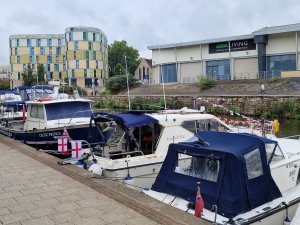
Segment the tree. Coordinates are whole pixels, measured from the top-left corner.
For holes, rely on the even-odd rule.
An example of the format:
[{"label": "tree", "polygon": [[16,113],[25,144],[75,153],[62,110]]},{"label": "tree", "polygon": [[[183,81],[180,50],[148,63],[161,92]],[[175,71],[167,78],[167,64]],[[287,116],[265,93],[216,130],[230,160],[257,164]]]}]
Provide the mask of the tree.
[{"label": "tree", "polygon": [[[115,94],[127,88],[127,76],[125,75],[116,75],[118,76],[110,77],[106,82],[106,87],[111,93]],[[135,85],[137,81],[136,80],[131,74],[128,78],[129,87]]]},{"label": "tree", "polygon": [[33,74],[33,71],[30,64],[28,64],[27,67],[22,74],[23,80],[25,86],[34,86],[36,83],[36,76],[37,75]]},{"label": "tree", "polygon": [[45,83],[45,69],[43,64],[38,64],[37,67],[37,81],[41,84]]},{"label": "tree", "polygon": [[126,56],[127,61],[128,73],[133,75],[135,71],[139,64],[140,63],[138,50],[133,48],[133,47],[128,46],[126,41],[122,40],[123,41],[114,41],[114,43],[109,46],[108,47],[108,51],[109,73],[109,77],[111,77],[117,75],[122,75],[126,74],[126,70],[125,57]]}]

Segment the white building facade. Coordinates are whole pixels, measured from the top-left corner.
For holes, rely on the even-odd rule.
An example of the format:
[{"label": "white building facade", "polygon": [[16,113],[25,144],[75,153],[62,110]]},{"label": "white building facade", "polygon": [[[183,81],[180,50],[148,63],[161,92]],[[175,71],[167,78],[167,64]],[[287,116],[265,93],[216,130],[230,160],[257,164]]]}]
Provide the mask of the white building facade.
[{"label": "white building facade", "polygon": [[196,82],[202,77],[210,77],[216,80],[256,79],[262,78],[300,76],[299,69],[299,60],[300,24],[296,24],[273,27],[268,27],[255,31],[251,34],[238,36],[197,41],[171,44],[156,46],[149,46],[148,49],[152,50],[153,83],[191,83]]}]

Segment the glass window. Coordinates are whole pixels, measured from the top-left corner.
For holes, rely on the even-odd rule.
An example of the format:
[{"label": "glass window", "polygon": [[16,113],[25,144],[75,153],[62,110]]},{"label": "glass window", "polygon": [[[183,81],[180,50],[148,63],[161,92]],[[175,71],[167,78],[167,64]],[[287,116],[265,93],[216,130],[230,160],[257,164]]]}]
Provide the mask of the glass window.
[{"label": "glass window", "polygon": [[74,51],[74,59],[76,59],[76,51]]},{"label": "glass window", "polygon": [[35,48],[31,47],[31,54],[34,54],[34,49]]},{"label": "glass window", "polygon": [[39,56],[36,56],[36,62],[39,62]]},{"label": "glass window", "polygon": [[56,62],[59,62],[59,56],[56,56]]},{"label": "glass window", "polygon": [[92,86],[92,78],[85,78],[85,87],[87,88],[91,88]]},{"label": "glass window", "polygon": [[49,53],[52,54],[52,47],[49,47]]},{"label": "glass window", "polygon": [[294,54],[289,54],[291,55],[286,55],[268,56],[267,59],[267,74],[269,77],[280,76],[280,72],[283,71],[292,71],[296,70],[296,55]]},{"label": "glass window", "polygon": [[200,131],[216,131],[225,132],[229,131],[227,127],[226,127],[218,121],[214,119],[209,119],[205,120],[199,120],[185,121],[182,123],[182,127],[188,130],[193,133],[196,133]]},{"label": "glass window", "polygon": [[17,63],[20,63],[20,56],[17,56]]},{"label": "glass window", "polygon": [[27,45],[28,47],[31,46],[31,40],[29,39],[27,39]]},{"label": "glass window", "polygon": [[86,51],[86,59],[89,59],[89,51]]},{"label": "glass window", "polygon": [[61,46],[61,39],[58,39],[58,45]]},{"label": "glass window", "polygon": [[267,162],[269,162],[270,158],[272,155],[272,154],[274,150],[274,155],[273,155],[271,163],[279,161],[283,159],[284,159],[283,153],[282,152],[279,146],[274,143],[267,143],[269,144],[265,144],[266,151],[267,157]]},{"label": "glass window", "polygon": [[37,105],[32,105],[31,108],[30,117],[33,118],[40,119],[44,119],[44,113],[43,106]]},{"label": "glass window", "polygon": [[93,41],[96,41],[96,35],[97,34],[93,33]]},{"label": "glass window", "polygon": [[79,49],[78,48],[78,41],[75,41],[75,50]]},{"label": "glass window", "polygon": [[37,39],[37,41],[36,45],[39,47],[41,44],[41,40],[39,39]]},{"label": "glass window", "polygon": [[195,156],[190,156],[186,154],[180,154],[180,158],[178,155],[179,160],[173,171],[177,173],[210,181],[215,182],[217,182],[218,177],[221,163],[219,159],[209,157]]},{"label": "glass window", "polygon": [[76,60],[76,69],[80,68],[79,67],[79,62],[80,61]]},{"label": "glass window", "polygon": [[207,75],[213,79],[216,80],[229,80],[231,79],[230,72],[230,61],[228,60],[217,60],[213,61],[209,61],[206,63],[206,67]]},{"label": "glass window", "polygon": [[166,65],[162,65],[161,72],[161,83],[168,83],[177,82],[177,75],[176,64],[170,64]]},{"label": "glass window", "polygon": [[[77,84],[77,79],[73,77],[71,79],[71,85],[72,85],[76,86]],[[75,71],[73,70],[72,70],[73,72]],[[74,75],[73,73],[72,75]]]},{"label": "glass window", "polygon": [[62,74],[63,73],[59,72],[59,77],[60,81],[62,78]]},{"label": "glass window", "polygon": [[88,45],[89,45],[89,50],[92,50],[92,43],[90,41]]},{"label": "glass window", "polygon": [[86,60],[86,68],[89,68],[89,60]]},{"label": "glass window", "polygon": [[87,32],[83,32],[83,40],[86,41],[87,39]]},{"label": "glass window", "polygon": [[263,175],[263,170],[262,165],[260,152],[258,148],[244,155],[246,166],[248,178],[250,180],[258,177],[262,175]]}]

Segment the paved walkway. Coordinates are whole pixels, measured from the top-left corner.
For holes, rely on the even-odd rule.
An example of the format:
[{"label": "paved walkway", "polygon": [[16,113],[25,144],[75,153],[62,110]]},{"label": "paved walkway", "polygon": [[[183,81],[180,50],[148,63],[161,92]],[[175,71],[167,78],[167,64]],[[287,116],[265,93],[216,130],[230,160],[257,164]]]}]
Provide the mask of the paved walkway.
[{"label": "paved walkway", "polygon": [[198,219],[192,216],[185,214],[180,215],[180,211],[150,199],[144,195],[110,181],[92,179],[89,172],[73,166],[61,166],[57,164],[57,159],[6,137],[0,136],[0,224],[26,225],[59,224],[67,225],[76,224],[83,224],[87,225],[92,224],[130,225],[179,224],[203,224]]}]

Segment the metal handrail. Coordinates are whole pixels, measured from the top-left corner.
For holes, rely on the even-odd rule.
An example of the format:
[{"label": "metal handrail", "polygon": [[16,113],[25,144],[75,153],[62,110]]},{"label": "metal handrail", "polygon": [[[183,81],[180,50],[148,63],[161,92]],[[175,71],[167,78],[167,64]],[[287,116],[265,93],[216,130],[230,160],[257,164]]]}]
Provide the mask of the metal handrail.
[{"label": "metal handrail", "polygon": [[122,153],[109,154],[110,158],[111,156],[126,155],[127,155],[135,153],[140,153],[142,157],[143,155],[144,157],[144,153],[143,152],[139,150],[135,150],[135,151],[122,152]]}]

